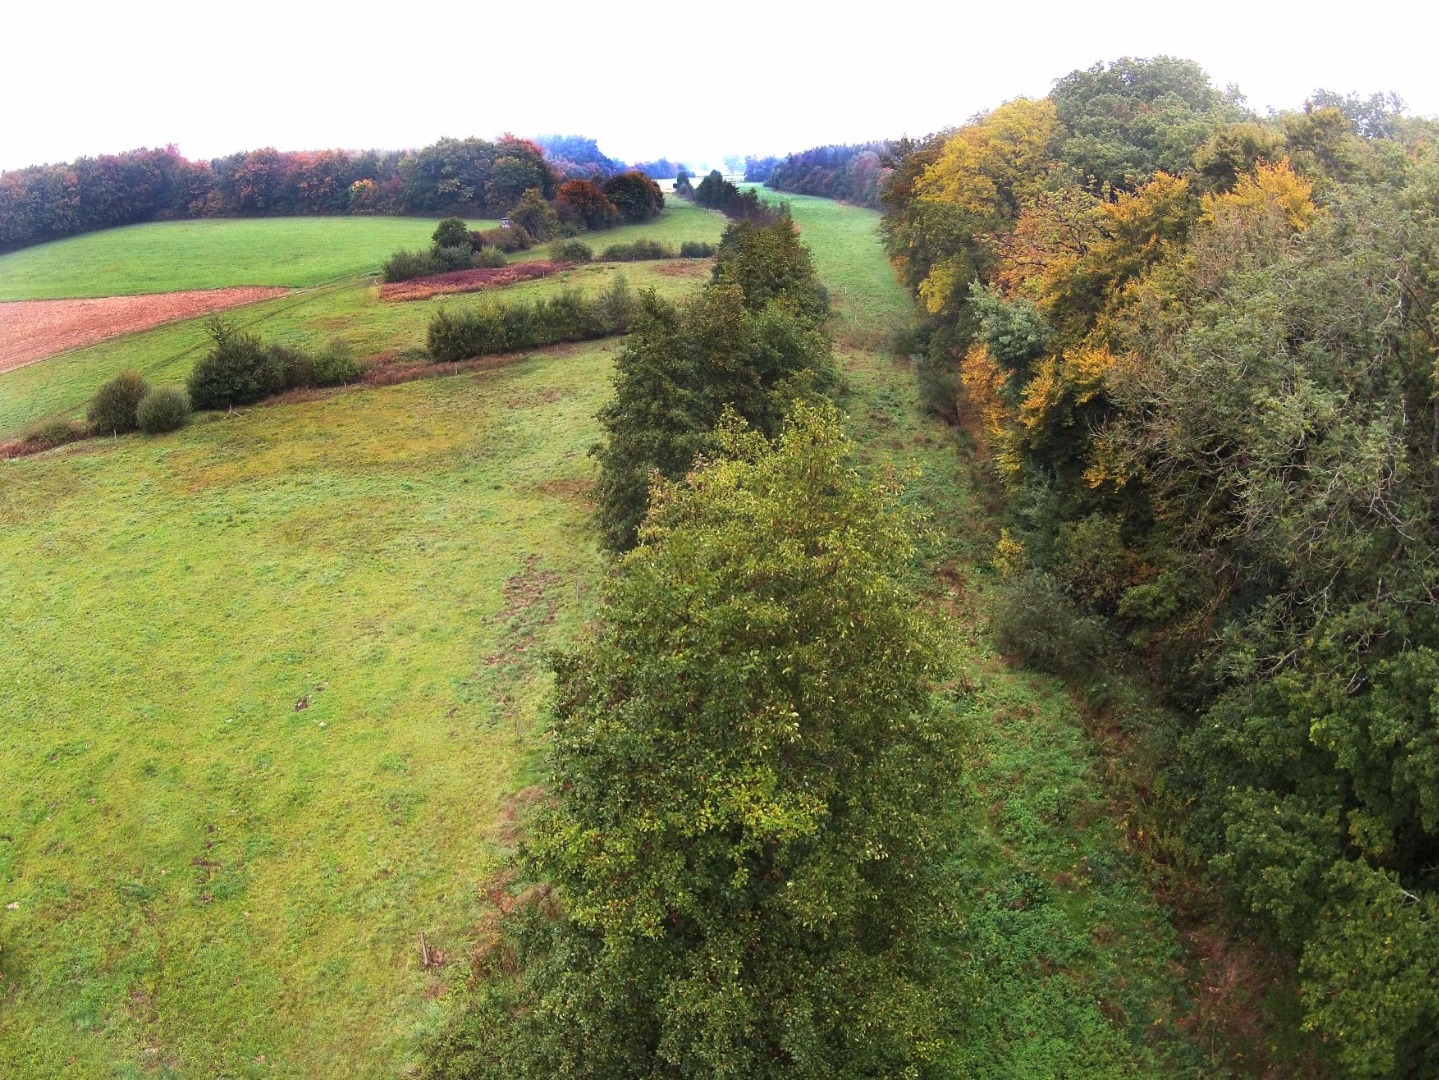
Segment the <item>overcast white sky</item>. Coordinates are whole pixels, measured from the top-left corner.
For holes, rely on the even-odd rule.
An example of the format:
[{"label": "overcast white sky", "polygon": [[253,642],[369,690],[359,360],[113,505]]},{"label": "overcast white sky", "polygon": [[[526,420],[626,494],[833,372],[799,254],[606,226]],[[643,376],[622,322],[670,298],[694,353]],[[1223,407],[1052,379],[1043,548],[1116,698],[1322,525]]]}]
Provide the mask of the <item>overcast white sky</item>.
[{"label": "overcast white sky", "polygon": [[1416,114],[1439,115],[1439,2],[1353,5],[1212,2],[1208,4],[946,3],[797,4],[785,0],[657,4],[441,2],[314,5],[303,0],[226,2],[4,0],[0,5],[0,169],[172,142],[191,159],[272,145],[281,149],[417,147],[443,136],[560,133],[591,135],[611,157],[717,160],[726,153],[781,153],[823,143],[928,133],[1019,95],[1043,95],[1054,79],[1074,69],[1123,56],[1179,55],[1201,62],[1219,86],[1235,82],[1257,109],[1295,107],[1314,89],[1399,92]]}]

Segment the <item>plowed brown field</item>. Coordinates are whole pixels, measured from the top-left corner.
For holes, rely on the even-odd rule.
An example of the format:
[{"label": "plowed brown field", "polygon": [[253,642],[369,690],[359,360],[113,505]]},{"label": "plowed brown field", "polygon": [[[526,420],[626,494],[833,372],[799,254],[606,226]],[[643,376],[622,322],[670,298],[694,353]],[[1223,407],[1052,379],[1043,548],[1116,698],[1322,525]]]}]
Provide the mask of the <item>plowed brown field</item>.
[{"label": "plowed brown field", "polygon": [[0,302],[0,373],[65,351],[171,322],[282,295],[289,291],[285,288],[239,287],[222,289],[183,291],[159,294],[98,298]]}]

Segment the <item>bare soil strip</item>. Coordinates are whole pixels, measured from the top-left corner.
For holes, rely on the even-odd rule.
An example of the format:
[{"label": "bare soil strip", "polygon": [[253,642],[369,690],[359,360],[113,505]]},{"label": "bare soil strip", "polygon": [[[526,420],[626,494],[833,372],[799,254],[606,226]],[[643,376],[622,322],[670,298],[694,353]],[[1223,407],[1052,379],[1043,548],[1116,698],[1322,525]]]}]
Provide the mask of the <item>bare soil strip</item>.
[{"label": "bare soil strip", "polygon": [[238,287],[212,290],[195,290],[145,295],[96,298],[0,302],[0,373],[68,351],[178,320],[284,295],[290,290],[277,287]]},{"label": "bare soil strip", "polygon": [[524,281],[537,279],[572,267],[568,262],[533,261],[511,264],[503,267],[463,270],[381,285],[380,296],[383,301],[407,301],[420,300],[440,295],[479,291],[491,288],[498,288]]}]

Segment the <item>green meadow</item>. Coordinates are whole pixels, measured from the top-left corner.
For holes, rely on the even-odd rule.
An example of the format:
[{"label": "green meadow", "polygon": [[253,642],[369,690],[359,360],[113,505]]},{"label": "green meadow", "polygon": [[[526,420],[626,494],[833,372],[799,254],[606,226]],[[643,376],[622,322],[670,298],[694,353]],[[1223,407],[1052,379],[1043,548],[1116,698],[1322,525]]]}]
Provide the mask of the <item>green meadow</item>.
[{"label": "green meadow", "polygon": [[[375,282],[381,261],[398,246],[426,247],[435,223],[393,218],[271,219],[169,223],[157,227],[179,236],[189,229],[201,236],[211,225],[235,226],[234,235],[251,237],[253,258],[262,258],[263,239],[270,229],[298,223],[320,227],[336,223],[375,231],[367,261],[354,264],[348,278],[227,312],[225,317],[241,327],[282,343],[309,348],[341,338],[362,358],[388,354],[417,358],[424,352],[426,325],[437,306],[487,303],[495,294],[462,295],[408,303],[380,303]],[[123,337],[0,374],[0,442],[34,420],[51,416],[80,417],[97,387],[122,370],[135,369],[153,383],[182,383],[209,343],[202,319],[194,319]],[[694,287],[708,269],[708,263],[695,260],[676,266],[665,263],[591,264],[506,290],[505,296],[543,296],[572,286],[599,292],[619,273],[636,289],[649,288],[674,296]],[[671,198],[659,221],[589,234],[585,240],[597,249],[643,237],[678,246],[683,240],[717,241],[724,225],[717,215]],[[75,261],[94,259],[86,244],[106,246],[129,232],[145,238],[153,226],[134,227],[85,236],[0,257],[0,289],[8,280],[8,260],[69,245]],[[209,273],[197,254],[188,262],[180,244],[174,253],[176,288],[193,288],[201,273]],[[243,277],[238,268],[227,276],[223,267],[213,273],[215,285],[264,284]],[[515,257],[519,260],[546,258],[547,244]],[[414,233],[401,241],[389,232],[398,223]],[[296,283],[277,274],[269,283]]]},{"label": "green meadow", "polygon": [[[537,353],[491,370],[204,418],[176,436],[88,442],[0,465],[0,677],[7,704],[0,745],[0,1075],[150,1076],[389,1077],[406,1075],[466,974],[474,928],[494,915],[485,888],[515,842],[508,809],[536,775],[548,683],[541,654],[578,633],[603,566],[587,519],[586,488],[616,342]],[[920,576],[952,629],[963,687],[951,708],[971,739],[950,882],[953,935],[936,945],[948,980],[935,1005],[952,1018],[955,1076],[1110,1078],[1226,1075],[1223,1042],[1197,1024],[1176,935],[1115,818],[1104,766],[1062,684],[1011,669],[988,642],[986,612],[994,534],[962,435],[919,413],[908,364],[887,347],[911,309],[882,256],[873,212],[804,197],[787,199],[832,296],[847,409],[863,466],[907,474],[909,501],[926,521]],[[203,339],[195,326],[181,324],[0,375],[0,434],[33,416],[81,409],[89,388],[128,365],[159,381],[182,379]],[[431,303],[381,306],[366,281],[243,309],[246,324],[286,342],[346,337],[363,353],[419,351]],[[661,225],[589,237],[596,248],[639,235],[715,240],[719,220],[672,200]],[[703,279],[629,263],[630,284],[679,294]],[[586,267],[515,291],[601,285],[616,268]],[[417,938],[422,930],[445,963],[422,968]]]}]

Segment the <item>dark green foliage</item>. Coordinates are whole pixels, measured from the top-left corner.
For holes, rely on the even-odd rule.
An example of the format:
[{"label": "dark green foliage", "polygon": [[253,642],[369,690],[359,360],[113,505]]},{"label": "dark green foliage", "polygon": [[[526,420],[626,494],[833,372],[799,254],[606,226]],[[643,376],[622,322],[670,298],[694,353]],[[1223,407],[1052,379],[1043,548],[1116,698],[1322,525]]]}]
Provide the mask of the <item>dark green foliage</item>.
[{"label": "dark green foliage", "polygon": [[467,224],[463,219],[456,217],[448,217],[439,222],[432,235],[432,242],[436,248],[470,246],[470,234]]},{"label": "dark green foliage", "polygon": [[[511,927],[512,948],[493,953],[488,982],[435,1050],[430,1077],[857,1077],[942,1075],[943,1033],[932,1003],[926,932],[940,917],[937,871],[945,854],[959,731],[935,706],[929,688],[945,676],[940,641],[904,581],[913,549],[894,489],[867,484],[850,471],[836,413],[800,408],[776,447],[730,423],[717,441],[724,458],[660,493],[641,545],[604,584],[597,630],[575,653],[560,657],[547,786],[555,799],[536,824],[525,869],[555,887],[553,913],[531,906]],[[502,975],[514,958],[525,965],[516,980]]]},{"label": "dark green foliage", "polygon": [[184,391],[176,387],[162,386],[150,390],[141,401],[137,409],[138,428],[147,434],[155,435],[180,429],[188,423],[191,413],[190,400]]},{"label": "dark green foliage", "polygon": [[465,308],[457,312],[442,306],[432,317],[427,330],[427,346],[434,359],[447,363],[475,357],[567,342],[589,340],[626,333],[636,312],[636,303],[623,278],[617,278],[609,289],[590,301],[577,289],[569,289],[555,296],[507,304]]},{"label": "dark green foliage", "polygon": [[580,264],[593,261],[594,253],[591,247],[580,240],[572,239],[555,242],[550,246],[550,258],[556,261]]},{"label": "dark green foliage", "polygon": [[336,344],[324,353],[312,354],[278,344],[266,344],[256,335],[241,331],[225,319],[215,318],[206,325],[212,340],[212,348],[193,368],[187,384],[190,402],[195,409],[225,409],[258,401],[266,397],[296,388],[335,385],[356,380],[364,367],[351,357],[347,348]]},{"label": "dark green foliage", "polygon": [[812,258],[807,248],[800,242],[798,232],[790,220],[786,217],[766,226],[742,220],[727,228],[720,241],[712,274],[714,284],[735,284],[742,290],[745,306],[755,312],[773,301],[781,300],[803,318],[815,321],[823,319],[828,311],[828,297],[814,272]]},{"label": "dark green foliage", "polygon": [[470,269],[474,267],[473,251],[468,242],[460,245],[444,247],[437,246],[431,249],[431,255],[436,274],[440,273]]},{"label": "dark green foliage", "polygon": [[138,425],[136,411],[139,404],[149,390],[148,384],[136,371],[126,371],[116,376],[101,386],[87,409],[87,421],[92,434],[115,434],[135,431]]},{"label": "dark green foliage", "polygon": [[390,256],[382,266],[382,280],[387,283],[401,282],[442,272],[432,250],[412,251],[401,249]]},{"label": "dark green foliage", "polygon": [[599,256],[599,262],[617,262],[640,261],[674,258],[675,254],[673,249],[655,240],[641,239],[626,243],[607,246]]},{"label": "dark green foliage", "polygon": [[679,251],[679,258],[706,258],[713,257],[717,250],[716,245],[707,242],[695,241],[682,241]]},{"label": "dark green foliage", "polygon": [[694,198],[695,191],[692,181],[692,175],[686,170],[680,169],[675,179],[673,193],[681,199],[690,200]]},{"label": "dark green foliage", "polygon": [[502,267],[509,264],[505,254],[496,247],[486,246],[474,252],[471,260],[473,267],[490,269]]},{"label": "dark green foliage", "polygon": [[492,247],[507,254],[528,250],[535,243],[527,230],[517,224],[507,228],[502,227],[471,233],[472,241],[477,248]]},{"label": "dark green foliage", "polygon": [[554,208],[542,195],[537,188],[530,188],[525,191],[519,201],[510,211],[508,215],[516,225],[522,228],[536,241],[546,241],[557,234],[560,223]]},{"label": "dark green foliage", "polygon": [[664,197],[657,184],[641,172],[633,171],[613,176],[603,184],[602,193],[618,210],[623,221],[631,224],[647,222],[657,217],[663,209]]},{"label": "dark green foliage", "polygon": [[1060,583],[1047,574],[1030,571],[1006,582],[995,602],[990,629],[999,648],[1040,670],[1055,674],[1073,675],[1091,671],[1105,653],[1117,644],[1099,619],[1081,614]]}]

